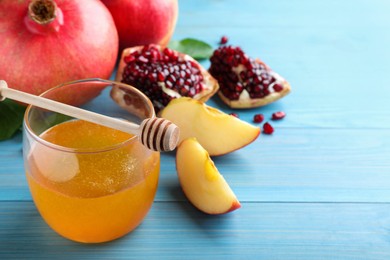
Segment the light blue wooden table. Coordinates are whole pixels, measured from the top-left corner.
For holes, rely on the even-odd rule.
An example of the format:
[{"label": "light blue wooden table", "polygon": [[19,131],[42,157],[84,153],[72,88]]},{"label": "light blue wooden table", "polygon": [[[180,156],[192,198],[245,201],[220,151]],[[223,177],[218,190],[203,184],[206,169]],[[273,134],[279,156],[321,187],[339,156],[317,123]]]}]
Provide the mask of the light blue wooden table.
[{"label": "light blue wooden table", "polygon": [[[173,154],[163,155],[159,189],[152,209],[141,226],[124,238],[102,245],[86,245],[74,243],[57,235],[44,223],[34,206],[25,180],[22,157],[21,134],[0,144],[0,259],[50,258],[55,259],[285,259],[390,259],[390,0],[277,0],[273,1],[249,0],[180,0],[180,15],[174,37],[178,40],[188,37],[202,39],[216,47],[221,35],[228,35],[231,44],[239,45],[251,56],[260,58],[291,82],[293,92],[285,98],[266,107],[238,112],[241,118],[251,123],[254,113],[262,113],[269,117],[273,111],[284,110],[287,114],[285,120],[274,122],[275,132],[272,136],[262,135],[251,145],[234,153],[215,159],[215,163],[242,203],[241,209],[223,216],[208,216],[196,210],[184,197],[177,179]],[[234,111],[221,104],[217,97],[207,103],[230,113]]]}]

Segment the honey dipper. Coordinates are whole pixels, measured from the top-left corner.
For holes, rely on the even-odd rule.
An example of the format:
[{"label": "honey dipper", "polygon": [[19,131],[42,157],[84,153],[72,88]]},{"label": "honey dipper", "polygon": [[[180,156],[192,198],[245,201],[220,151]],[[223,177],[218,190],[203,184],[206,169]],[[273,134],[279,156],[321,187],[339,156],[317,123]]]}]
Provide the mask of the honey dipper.
[{"label": "honey dipper", "polygon": [[124,120],[118,119],[93,112],[42,97],[30,94],[24,92],[9,88],[7,84],[4,80],[0,80],[0,101],[2,101],[6,98],[33,105],[42,108],[87,121],[136,135],[142,144],[148,148],[155,151],[171,151],[175,149],[179,140],[179,128],[174,124],[168,120],[156,117],[144,119],[140,125]]}]

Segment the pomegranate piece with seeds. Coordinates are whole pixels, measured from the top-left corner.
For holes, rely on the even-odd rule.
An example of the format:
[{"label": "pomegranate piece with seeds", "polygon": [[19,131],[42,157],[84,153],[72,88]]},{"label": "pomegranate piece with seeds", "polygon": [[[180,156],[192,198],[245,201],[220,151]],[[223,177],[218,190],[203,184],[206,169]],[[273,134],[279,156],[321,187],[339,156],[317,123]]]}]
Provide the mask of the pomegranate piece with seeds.
[{"label": "pomegranate piece with seeds", "polygon": [[233,108],[247,108],[263,106],[281,98],[290,92],[290,86],[287,81],[268,67],[265,63],[258,59],[252,59],[245,54],[240,47],[226,46],[222,46],[215,50],[210,60],[211,64],[209,71],[213,77],[217,79],[220,87],[218,94],[223,101],[229,106]]},{"label": "pomegranate piece with seeds", "polygon": [[[172,99],[185,96],[193,98],[204,102],[217,92],[219,87],[217,82],[198,62],[188,55],[157,45],[147,45],[128,48],[123,51],[116,76],[116,81],[122,82],[135,87],[144,93],[152,102],[157,112],[164,108]],[[125,92],[119,91],[112,95],[114,100],[121,106],[127,108]]]}]

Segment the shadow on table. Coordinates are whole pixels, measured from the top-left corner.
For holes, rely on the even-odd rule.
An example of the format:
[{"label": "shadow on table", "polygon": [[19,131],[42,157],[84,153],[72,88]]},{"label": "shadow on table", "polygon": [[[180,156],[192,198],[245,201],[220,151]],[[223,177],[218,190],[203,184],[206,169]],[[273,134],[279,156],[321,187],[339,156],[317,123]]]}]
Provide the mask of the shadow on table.
[{"label": "shadow on table", "polygon": [[179,200],[175,202],[177,206],[189,220],[197,226],[199,231],[201,229],[204,233],[208,233],[212,236],[214,235],[216,230],[221,230],[226,228],[226,226],[229,226],[229,223],[234,217],[235,212],[231,212],[226,214],[216,215],[212,215],[204,213],[191,204],[186,198],[180,186],[175,185],[168,188],[172,196]]}]

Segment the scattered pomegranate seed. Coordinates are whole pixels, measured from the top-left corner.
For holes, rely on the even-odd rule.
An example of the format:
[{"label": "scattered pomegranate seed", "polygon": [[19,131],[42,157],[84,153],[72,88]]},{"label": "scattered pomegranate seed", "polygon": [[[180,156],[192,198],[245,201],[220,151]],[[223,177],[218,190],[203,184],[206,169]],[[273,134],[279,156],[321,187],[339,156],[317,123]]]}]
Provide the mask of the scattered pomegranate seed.
[{"label": "scattered pomegranate seed", "polygon": [[239,118],[238,114],[236,113],[230,113],[229,115],[233,116],[237,118]]},{"label": "scattered pomegranate seed", "polygon": [[228,41],[228,37],[226,36],[222,36],[220,42],[220,44],[226,44]]},{"label": "scattered pomegranate seed", "polygon": [[264,119],[264,115],[262,114],[258,114],[254,115],[253,121],[256,123],[261,123]]},{"label": "scattered pomegranate seed", "polygon": [[273,129],[272,125],[267,122],[265,124],[264,122],[263,129],[263,133],[266,134],[272,134],[274,131],[274,127]]},{"label": "scattered pomegranate seed", "polygon": [[281,111],[279,111],[272,114],[272,120],[279,120],[285,117],[286,116],[285,112]]}]

